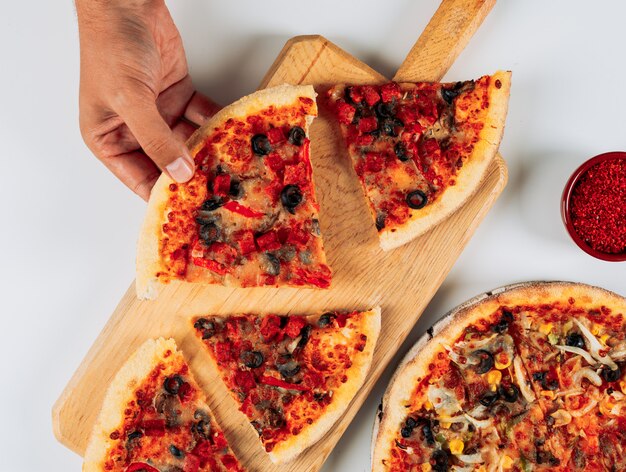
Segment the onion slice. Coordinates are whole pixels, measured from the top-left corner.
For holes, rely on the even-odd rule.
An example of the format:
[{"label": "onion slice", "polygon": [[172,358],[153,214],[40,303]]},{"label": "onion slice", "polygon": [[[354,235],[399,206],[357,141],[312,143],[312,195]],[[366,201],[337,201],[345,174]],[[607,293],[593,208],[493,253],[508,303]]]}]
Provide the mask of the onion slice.
[{"label": "onion slice", "polygon": [[596,365],[597,361],[586,351],[580,348],[570,346],[560,345],[556,345],[555,347],[560,350],[568,352],[579,355],[585,359],[590,365]]},{"label": "onion slice", "polygon": [[468,454],[458,455],[457,458],[463,462],[467,464],[476,464],[483,463],[484,461],[480,452],[479,452],[472,454]]},{"label": "onion slice", "polygon": [[536,396],[529,387],[523,374],[522,369],[521,361],[520,357],[516,356],[513,363],[514,367],[515,375],[517,381],[521,392],[528,403],[532,402],[536,400]]},{"label": "onion slice", "polygon": [[583,367],[575,372],[572,377],[573,384],[578,387],[581,387],[582,378],[586,378],[589,382],[598,387],[602,385],[602,380],[598,374],[594,370],[589,367]]},{"label": "onion slice", "polygon": [[600,355],[600,351],[608,351],[608,348],[605,348],[602,344],[591,332],[585,325],[575,318],[573,320],[579,328],[585,337],[589,344],[589,350],[592,356],[597,360],[603,364],[609,366],[611,370],[617,370],[618,367],[608,354]]}]

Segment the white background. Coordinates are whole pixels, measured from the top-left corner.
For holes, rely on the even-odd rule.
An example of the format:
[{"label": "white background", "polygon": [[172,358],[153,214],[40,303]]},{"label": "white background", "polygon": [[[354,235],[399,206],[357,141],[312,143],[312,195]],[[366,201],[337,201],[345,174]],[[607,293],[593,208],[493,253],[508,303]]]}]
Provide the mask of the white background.
[{"label": "white background", "polygon": [[[89,152],[80,138],[77,121],[78,42],[74,8],[69,1],[3,1],[0,16],[0,203],[0,294],[1,298],[0,471],[80,471],[81,459],[55,441],[51,431],[51,407],[133,279],[135,243],[145,204],[117,181]],[[566,279],[599,285],[626,295],[626,264],[602,262],[587,256],[568,239],[559,216],[559,195],[569,174],[587,158],[605,151],[626,150],[626,43],[624,35],[626,3],[618,0],[598,2],[564,0],[500,1],[447,75],[450,80],[470,79],[500,69],[513,69],[513,84],[507,128],[501,149],[510,169],[510,184],[474,236],[400,352],[405,352],[435,319],[469,297],[504,284],[533,279]],[[185,42],[192,76],[199,89],[224,104],[255,89],[285,42],[293,35],[320,33],[390,77],[438,6],[437,0],[231,1],[227,2],[188,0],[169,3]],[[366,471],[369,463],[369,438],[375,409],[398,355],[327,462],[326,471]]]}]

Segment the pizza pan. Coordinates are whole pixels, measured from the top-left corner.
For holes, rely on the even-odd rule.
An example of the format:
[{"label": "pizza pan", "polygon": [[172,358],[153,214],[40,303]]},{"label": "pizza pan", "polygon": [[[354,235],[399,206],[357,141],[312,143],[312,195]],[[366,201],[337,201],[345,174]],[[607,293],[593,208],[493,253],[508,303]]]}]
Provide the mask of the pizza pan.
[{"label": "pizza pan", "polygon": [[605,289],[581,283],[568,281],[529,281],[504,286],[480,294],[464,302],[446,313],[420,337],[403,358],[397,367],[387,387],[379,405],[375,416],[371,440],[370,463],[373,468],[374,451],[380,425],[381,421],[385,414],[385,406],[391,392],[393,386],[401,375],[407,363],[416,357],[429,342],[436,338],[439,333],[450,324],[456,314],[461,311],[472,307],[486,300],[494,298],[506,292],[517,289],[535,286],[547,286],[561,284],[573,284],[591,289],[602,290],[611,293]]}]

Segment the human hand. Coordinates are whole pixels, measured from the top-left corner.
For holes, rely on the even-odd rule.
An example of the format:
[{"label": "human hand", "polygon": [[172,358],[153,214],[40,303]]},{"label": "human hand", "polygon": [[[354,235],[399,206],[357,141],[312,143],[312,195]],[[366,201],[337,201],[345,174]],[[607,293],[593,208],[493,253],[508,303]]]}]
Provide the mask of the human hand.
[{"label": "human hand", "polygon": [[80,39],[80,127],[82,136],[90,150],[126,185],[146,201],[161,171],[166,171],[175,181],[184,182],[191,178],[194,171],[194,162],[184,142],[198,126],[220,109],[218,105],[194,90],[188,71],[182,40],[163,0],[76,0]]}]

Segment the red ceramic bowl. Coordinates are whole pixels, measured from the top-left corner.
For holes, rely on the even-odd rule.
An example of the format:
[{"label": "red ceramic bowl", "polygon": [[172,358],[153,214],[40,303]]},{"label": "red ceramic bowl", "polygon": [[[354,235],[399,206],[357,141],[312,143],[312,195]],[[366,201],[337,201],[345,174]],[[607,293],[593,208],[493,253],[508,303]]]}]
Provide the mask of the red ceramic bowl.
[{"label": "red ceramic bowl", "polygon": [[626,152],[608,152],[594,157],[585,162],[572,174],[565,187],[562,195],[561,204],[561,215],[566,228],[570,236],[573,240],[583,251],[596,258],[607,261],[616,262],[626,261],[626,252],[618,253],[607,253],[599,251],[589,246],[578,234],[575,230],[570,215],[570,201],[572,196],[573,190],[580,179],[589,169],[603,161],[618,159],[626,159]]}]

